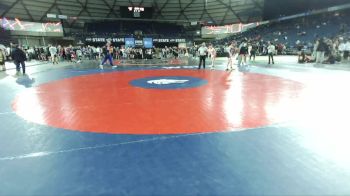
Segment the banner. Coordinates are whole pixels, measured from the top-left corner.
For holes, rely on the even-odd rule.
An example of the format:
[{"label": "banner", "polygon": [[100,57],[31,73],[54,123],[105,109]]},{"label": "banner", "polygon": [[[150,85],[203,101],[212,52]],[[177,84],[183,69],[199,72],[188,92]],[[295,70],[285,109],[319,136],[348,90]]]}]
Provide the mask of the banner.
[{"label": "banner", "polygon": [[[134,41],[134,38],[114,38],[96,37],[87,37],[86,39],[85,37],[85,42],[100,43],[104,43],[108,41],[106,40],[110,40],[114,43],[124,43],[128,40],[133,39]],[[154,39],[152,40],[152,38],[143,38],[146,39],[151,39],[154,44],[155,43],[186,43],[186,39],[170,38],[172,39]],[[144,41],[143,40],[139,40],[141,41],[135,40],[139,42],[135,44],[138,45],[138,44],[143,45],[143,42],[142,44],[140,43]]]},{"label": "banner", "polygon": [[135,47],[135,39],[133,38],[125,38],[125,46],[128,47]]},{"label": "banner", "polygon": [[143,38],[144,47],[147,48],[153,48],[153,39],[151,38]]},{"label": "banner", "polygon": [[153,39],[153,42],[156,43],[185,43],[186,41],[186,39],[177,39],[174,38],[170,39]]},{"label": "banner", "polygon": [[22,21],[18,19],[17,18],[13,20],[5,18],[0,18],[0,27],[1,27],[6,30],[13,31],[11,32],[16,32],[16,34],[21,34],[21,32],[26,33],[35,33],[40,36],[45,35],[59,36],[63,36],[63,31],[62,24],[59,22],[38,23],[36,22],[28,22]]},{"label": "banner", "polygon": [[217,35],[228,34],[232,34],[242,32],[255,27],[259,25],[259,24],[257,21],[256,23],[252,23],[244,24],[243,23],[235,24],[220,26],[206,26],[202,27],[202,34],[203,36],[210,35]]}]

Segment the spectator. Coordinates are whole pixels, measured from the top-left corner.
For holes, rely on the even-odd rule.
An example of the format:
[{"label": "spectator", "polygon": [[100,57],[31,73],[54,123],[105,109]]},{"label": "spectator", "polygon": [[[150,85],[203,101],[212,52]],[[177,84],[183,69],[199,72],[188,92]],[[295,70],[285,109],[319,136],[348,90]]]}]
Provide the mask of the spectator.
[{"label": "spectator", "polygon": [[268,64],[271,64],[271,60],[273,65],[274,63],[274,58],[273,58],[276,51],[275,45],[273,43],[269,42],[268,45],[267,49],[268,53],[268,57],[269,61]]},{"label": "spectator", "polygon": [[319,39],[316,43],[316,64],[320,64],[323,63],[324,59],[324,55],[326,50],[327,50],[327,46],[326,43],[325,43],[323,38]]},{"label": "spectator", "polygon": [[51,57],[52,63],[55,64],[55,63],[58,64],[57,49],[56,47],[52,46],[51,47],[50,45],[49,50]]},{"label": "spectator", "polygon": [[12,53],[12,58],[14,61],[15,66],[16,64],[16,68],[17,72],[16,75],[19,75],[20,73],[20,66],[22,67],[23,75],[26,75],[25,68],[25,62],[27,59],[26,60],[26,55],[21,48],[17,45],[16,44],[15,48]]},{"label": "spectator", "polygon": [[344,60],[347,62],[349,60],[350,48],[350,40],[347,40],[346,44],[345,45],[344,56]]},{"label": "spectator", "polygon": [[5,71],[6,70],[5,65],[5,60],[6,58],[5,53],[3,49],[4,48],[0,48],[0,66],[2,67],[2,71]]}]

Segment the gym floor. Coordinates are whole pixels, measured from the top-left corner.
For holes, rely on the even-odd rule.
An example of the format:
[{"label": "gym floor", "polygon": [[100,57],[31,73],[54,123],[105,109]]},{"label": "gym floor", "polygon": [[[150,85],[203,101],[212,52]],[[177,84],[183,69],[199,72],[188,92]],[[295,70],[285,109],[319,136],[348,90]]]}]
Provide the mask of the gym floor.
[{"label": "gym floor", "polygon": [[65,63],[58,65],[44,64],[36,65],[29,63],[27,76],[16,77],[14,68],[0,74],[0,195],[204,195],[346,195],[350,194],[350,126],[348,122],[350,114],[350,73],[345,65],[336,65],[340,69],[318,68],[308,65],[298,65],[289,57],[276,57],[276,64],[268,68],[262,56],[255,63],[247,68],[225,71],[226,58],[218,59],[215,69],[197,70],[197,61],[190,61],[137,64],[119,62],[118,68],[112,70],[108,65],[101,71],[96,62],[84,62],[72,65]]}]

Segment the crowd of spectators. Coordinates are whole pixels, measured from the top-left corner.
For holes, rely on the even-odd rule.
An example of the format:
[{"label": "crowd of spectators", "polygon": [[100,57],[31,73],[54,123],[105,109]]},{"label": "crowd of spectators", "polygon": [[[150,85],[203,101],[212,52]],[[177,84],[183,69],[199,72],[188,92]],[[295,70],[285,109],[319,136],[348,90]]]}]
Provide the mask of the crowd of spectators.
[{"label": "crowd of spectators", "polygon": [[[350,21],[346,20],[350,15],[346,10],[342,12],[325,13],[321,15],[311,16],[282,21],[274,21],[257,27],[241,33],[235,34],[224,39],[212,41],[211,44],[215,47],[217,56],[227,56],[227,48],[233,41],[238,45],[244,40],[248,47],[249,55],[254,58],[257,55],[268,55],[268,47],[273,44],[276,48],[275,53],[282,55],[298,55],[298,62],[301,63],[315,62],[320,64],[324,63],[349,62],[350,44]],[[26,47],[22,48],[26,55],[28,60],[51,61],[54,63],[60,61],[77,62],[84,59],[96,60],[102,58],[104,47],[85,45],[73,46],[54,46],[31,47]],[[113,57],[116,59],[136,59],[167,58],[176,58],[179,56],[191,55],[196,56],[199,47],[195,45],[187,48],[169,47],[154,47],[150,49],[138,48],[113,47]],[[7,47],[3,47],[2,52],[5,59],[11,59],[12,44]],[[153,29],[167,29],[153,26]],[[175,33],[181,33],[181,29]],[[176,29],[177,25],[172,27]]]},{"label": "crowd of spectators", "polygon": [[[103,45],[102,47],[97,46],[97,47],[88,45],[86,46],[59,46],[50,45],[43,47],[19,47],[25,54],[28,61],[34,60],[41,61],[45,61],[52,62],[53,64],[64,61],[76,63],[82,60],[100,60],[102,59],[106,49]],[[188,55],[188,51],[187,48],[171,47],[166,46],[162,48],[157,47],[149,48],[138,48],[126,47],[122,46],[118,47],[112,46],[112,50],[113,59],[124,59],[128,60],[137,59],[154,59],[152,58],[160,59],[177,58],[183,56]],[[12,44],[7,47],[3,47],[1,51],[3,61],[8,60],[12,60],[12,55],[11,54],[14,49],[16,45]]]},{"label": "crowd of spectators", "polygon": [[[272,21],[271,23],[265,24],[241,33],[233,35],[221,40],[214,41],[213,43],[217,48],[219,52],[219,55],[224,53],[224,48],[228,46],[232,40],[240,42],[244,39],[247,39],[249,44],[257,47],[257,55],[267,55],[268,42],[275,44],[277,54],[298,55],[298,60],[300,63],[311,62],[316,62],[316,56],[322,60],[317,59],[323,63],[348,62],[350,49],[350,22],[348,19],[350,14],[347,10],[339,12],[325,13],[320,15],[310,16],[282,21]],[[322,51],[322,53],[317,56],[317,51]],[[322,42],[321,46],[318,44]]]},{"label": "crowd of spectators", "polygon": [[175,24],[158,22],[140,21],[115,21],[113,22],[89,23],[86,24],[86,29],[82,32],[75,33],[73,32],[65,35],[68,36],[82,39],[88,37],[114,37],[118,36],[121,37],[131,37],[140,36],[156,38],[160,39],[163,38],[193,38],[188,36],[186,30],[183,25],[179,25]]}]

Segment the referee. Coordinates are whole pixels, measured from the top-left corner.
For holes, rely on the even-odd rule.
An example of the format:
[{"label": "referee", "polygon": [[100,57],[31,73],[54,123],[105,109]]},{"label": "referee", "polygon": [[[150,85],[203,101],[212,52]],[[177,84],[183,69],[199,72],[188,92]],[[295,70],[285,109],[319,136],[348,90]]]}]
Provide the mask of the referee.
[{"label": "referee", "polygon": [[198,69],[201,69],[202,61],[203,63],[203,67],[205,70],[205,61],[207,54],[208,49],[205,44],[206,43],[202,43],[201,47],[198,49],[199,57],[199,65]]}]

